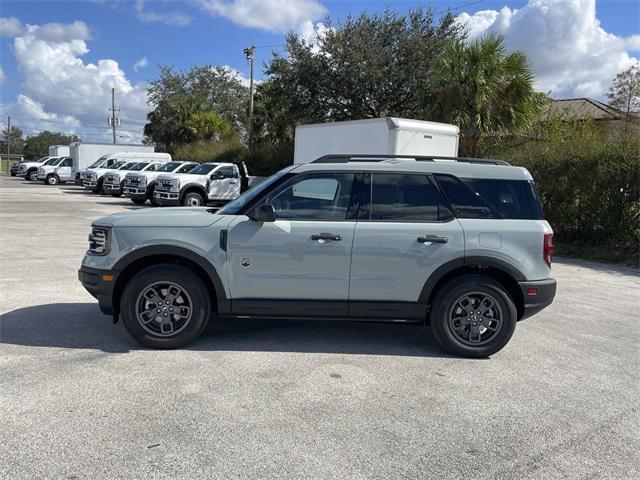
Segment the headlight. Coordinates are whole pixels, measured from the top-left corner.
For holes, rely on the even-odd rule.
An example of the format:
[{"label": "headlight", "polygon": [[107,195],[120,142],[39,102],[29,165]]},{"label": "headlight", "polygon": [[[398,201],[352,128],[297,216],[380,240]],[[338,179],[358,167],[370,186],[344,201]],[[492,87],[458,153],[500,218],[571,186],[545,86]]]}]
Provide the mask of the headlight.
[{"label": "headlight", "polygon": [[98,226],[92,226],[92,230],[89,236],[89,249],[88,253],[94,255],[105,255],[109,252],[110,238],[110,227]]}]

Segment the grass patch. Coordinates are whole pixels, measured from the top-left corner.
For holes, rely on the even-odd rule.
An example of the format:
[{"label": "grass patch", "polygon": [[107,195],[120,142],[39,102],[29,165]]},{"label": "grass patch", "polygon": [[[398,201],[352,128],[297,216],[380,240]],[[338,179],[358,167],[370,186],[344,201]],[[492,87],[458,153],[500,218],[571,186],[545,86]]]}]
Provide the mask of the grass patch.
[{"label": "grass patch", "polygon": [[614,245],[592,244],[583,244],[579,242],[565,242],[557,241],[554,246],[554,255],[600,262],[619,264],[635,267],[640,267],[640,248],[630,249],[625,249]]}]

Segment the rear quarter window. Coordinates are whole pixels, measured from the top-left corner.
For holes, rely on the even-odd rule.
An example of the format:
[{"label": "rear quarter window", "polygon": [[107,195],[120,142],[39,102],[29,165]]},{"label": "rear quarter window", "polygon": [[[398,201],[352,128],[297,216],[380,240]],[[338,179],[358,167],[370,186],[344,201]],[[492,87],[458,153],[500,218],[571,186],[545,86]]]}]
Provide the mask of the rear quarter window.
[{"label": "rear quarter window", "polygon": [[466,178],[459,179],[446,175],[436,175],[437,180],[459,218],[493,218],[516,219],[544,219],[541,205],[533,186],[532,182],[524,180],[513,180]]}]

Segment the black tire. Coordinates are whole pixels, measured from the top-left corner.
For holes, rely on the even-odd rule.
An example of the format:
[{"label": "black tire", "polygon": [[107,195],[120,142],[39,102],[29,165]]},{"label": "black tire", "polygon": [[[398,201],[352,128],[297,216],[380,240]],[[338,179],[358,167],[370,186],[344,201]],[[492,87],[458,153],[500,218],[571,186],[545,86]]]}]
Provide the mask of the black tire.
[{"label": "black tire", "polygon": [[12,172],[10,172],[10,176],[13,177],[17,176],[16,175],[16,173]]},{"label": "black tire", "polygon": [[29,181],[37,181],[37,169],[32,169],[27,172],[25,176],[25,179]]},{"label": "black tire", "polygon": [[205,202],[203,197],[200,193],[196,192],[189,192],[184,195],[182,202],[182,206],[189,206],[193,207],[200,206],[204,206]]},{"label": "black tire", "polygon": [[[202,279],[195,273],[181,266],[165,264],[161,264],[144,269],[133,277],[126,286],[122,295],[121,306],[123,322],[129,333],[140,343],[151,348],[162,349],[171,349],[183,347],[194,341],[206,328],[211,312],[211,300],[208,289]],[[183,295],[185,304],[190,304],[191,316],[176,334],[163,333],[159,332],[154,334],[152,330],[162,330],[161,326],[167,319],[157,316],[164,321],[160,322],[155,319],[147,323],[148,327],[144,327],[138,317],[138,311],[148,307],[150,305],[141,303],[146,301],[143,295],[153,285],[162,285],[164,281],[169,282],[179,287],[187,295]],[[158,305],[154,305],[151,310],[155,309]]]},{"label": "black tire", "polygon": [[138,205],[142,205],[146,203],[146,198],[131,198],[131,200],[134,204]]},{"label": "black tire", "polygon": [[48,185],[56,185],[59,183],[59,179],[56,174],[51,174],[47,176],[44,182],[45,183]]},{"label": "black tire", "polygon": [[[432,305],[431,324],[434,335],[437,340],[446,350],[455,355],[473,358],[482,358],[494,354],[503,348],[509,341],[513,334],[517,320],[517,311],[513,301],[503,286],[491,278],[481,275],[464,275],[453,279],[441,287],[436,294]],[[468,316],[458,305],[460,297],[471,298],[474,303],[484,296],[495,301],[496,307],[488,311],[488,316],[478,316],[478,322],[472,310]],[[477,306],[476,314],[483,306]],[[471,334],[471,328],[475,329],[475,334]],[[464,338],[465,333],[469,338]],[[454,328],[457,323],[458,327]]]}]

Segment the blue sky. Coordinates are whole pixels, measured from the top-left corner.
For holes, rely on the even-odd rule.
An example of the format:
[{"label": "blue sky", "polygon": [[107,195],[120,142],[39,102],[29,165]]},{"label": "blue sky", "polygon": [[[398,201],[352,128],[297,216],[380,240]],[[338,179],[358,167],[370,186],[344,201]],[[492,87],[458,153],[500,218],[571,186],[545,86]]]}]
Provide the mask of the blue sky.
[{"label": "blue sky", "polygon": [[[388,6],[401,12],[415,6],[418,2],[400,1],[251,0],[117,1],[28,1],[1,0],[0,15],[4,20],[0,27],[0,79],[2,116],[11,113],[28,134],[43,128],[52,128],[85,134],[86,140],[96,140],[108,134],[104,126],[108,106],[105,95],[111,85],[119,89],[123,120],[122,137],[139,141],[147,107],[144,98],[145,83],[156,76],[158,63],[184,69],[192,65],[213,64],[226,65],[246,76],[249,70],[241,50],[252,43],[258,46],[277,45],[257,50],[257,78],[262,77],[262,64],[283,41],[286,30],[309,32],[329,15],[334,20],[352,13],[379,11]],[[588,96],[603,98],[608,84],[617,71],[640,58],[640,2],[633,0],[529,0],[512,1],[434,0],[422,3],[441,12],[451,7],[474,37],[490,31],[506,34],[509,47],[527,50],[534,62],[538,87],[557,97]]]}]

